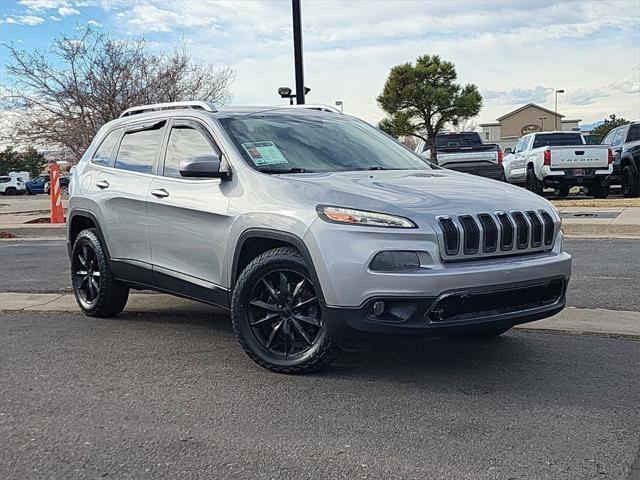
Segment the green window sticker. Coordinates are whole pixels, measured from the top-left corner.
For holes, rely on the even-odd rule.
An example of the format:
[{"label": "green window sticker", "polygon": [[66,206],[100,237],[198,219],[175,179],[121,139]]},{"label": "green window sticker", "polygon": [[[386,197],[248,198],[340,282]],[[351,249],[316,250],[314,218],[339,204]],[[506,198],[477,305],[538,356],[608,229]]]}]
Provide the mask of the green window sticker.
[{"label": "green window sticker", "polygon": [[280,164],[288,164],[288,162],[284,156],[272,141],[263,141],[261,142],[244,143],[242,146],[257,167]]}]

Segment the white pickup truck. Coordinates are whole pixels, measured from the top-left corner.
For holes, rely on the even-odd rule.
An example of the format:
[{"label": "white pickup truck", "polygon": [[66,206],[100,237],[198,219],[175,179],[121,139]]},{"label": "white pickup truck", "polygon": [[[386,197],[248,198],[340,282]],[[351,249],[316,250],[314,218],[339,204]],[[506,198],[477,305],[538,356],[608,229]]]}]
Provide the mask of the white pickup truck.
[{"label": "white pickup truck", "polygon": [[611,150],[605,145],[587,145],[579,132],[564,131],[532,133],[521,137],[513,152],[504,159],[505,179],[510,183],[524,185],[535,193],[542,194],[543,188],[553,188],[559,197],[567,196],[572,186],[587,186],[592,195],[598,198],[605,198],[609,192],[609,178],[613,170],[612,164],[613,158]]}]

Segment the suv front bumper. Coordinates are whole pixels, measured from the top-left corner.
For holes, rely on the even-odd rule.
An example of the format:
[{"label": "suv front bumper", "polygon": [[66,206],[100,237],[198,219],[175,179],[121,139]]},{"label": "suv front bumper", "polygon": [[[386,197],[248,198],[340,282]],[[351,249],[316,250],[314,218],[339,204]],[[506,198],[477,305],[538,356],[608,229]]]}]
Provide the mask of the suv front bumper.
[{"label": "suv front bumper", "polygon": [[[565,305],[566,286],[571,275],[571,256],[562,251],[562,234],[558,233],[551,251],[513,256],[480,258],[464,261],[443,261],[440,257],[436,234],[422,229],[399,231],[395,229],[377,229],[362,227],[346,227],[315,223],[304,237],[323,295],[325,316],[330,327],[338,333],[342,330],[377,333],[396,333],[420,336],[441,335],[503,325],[512,325],[545,318],[559,312]],[[419,254],[421,266],[417,270],[392,273],[373,271],[369,268],[372,258],[381,251],[414,251]],[[377,300],[385,303],[385,316],[372,315],[373,305]],[[520,296],[526,297],[522,303],[512,300]],[[548,286],[554,290],[545,297],[545,290]]]},{"label": "suv front bumper", "polygon": [[[363,335],[407,335],[415,337],[442,336],[457,334],[470,334],[489,329],[497,329],[546,318],[559,312],[565,307],[567,281],[562,277],[516,284],[509,284],[471,289],[463,289],[445,292],[437,297],[406,297],[372,298],[359,308],[324,308],[324,315],[332,335],[338,339],[361,339]],[[377,315],[373,306],[379,302],[385,306],[385,310]]]}]

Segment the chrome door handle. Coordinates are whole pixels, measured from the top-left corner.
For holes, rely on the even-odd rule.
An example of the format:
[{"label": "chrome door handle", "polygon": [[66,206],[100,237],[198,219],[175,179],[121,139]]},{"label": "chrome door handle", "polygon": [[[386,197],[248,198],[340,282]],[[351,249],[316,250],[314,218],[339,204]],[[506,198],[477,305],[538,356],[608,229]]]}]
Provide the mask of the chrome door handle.
[{"label": "chrome door handle", "polygon": [[109,187],[110,186],[109,182],[105,180],[101,180],[101,181],[96,182],[96,186],[101,189],[105,189]]},{"label": "chrome door handle", "polygon": [[157,197],[158,198],[164,198],[169,196],[169,192],[167,191],[163,188],[159,189],[156,189],[151,191],[151,194]]}]

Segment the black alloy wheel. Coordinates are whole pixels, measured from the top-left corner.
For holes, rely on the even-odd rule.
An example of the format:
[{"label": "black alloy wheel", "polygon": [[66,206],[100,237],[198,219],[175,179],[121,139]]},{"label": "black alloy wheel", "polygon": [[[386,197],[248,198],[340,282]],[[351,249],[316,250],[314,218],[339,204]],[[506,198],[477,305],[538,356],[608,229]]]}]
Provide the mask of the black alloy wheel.
[{"label": "black alloy wheel", "polygon": [[86,304],[89,308],[96,303],[100,295],[101,277],[96,252],[90,244],[86,243],[77,250],[73,263],[73,269],[75,288],[81,301]]},{"label": "black alloy wheel", "polygon": [[319,289],[314,283],[308,266],[297,249],[290,247],[279,247],[259,255],[246,266],[234,286],[231,309],[233,328],[240,344],[251,359],[261,366],[278,373],[297,374],[314,372],[326,367],[337,358],[341,350],[332,337],[323,315],[324,310]]},{"label": "black alloy wheel", "polygon": [[75,239],[71,255],[71,281],[76,300],[84,314],[95,317],[110,317],[116,315],[122,311],[127,303],[129,292],[129,287],[114,278],[109,263],[109,259],[95,229],[87,229],[80,232]]},{"label": "black alloy wheel", "polygon": [[263,277],[255,284],[250,296],[248,312],[250,326],[254,335],[265,349],[270,352],[287,357],[299,356],[307,351],[315,345],[324,327],[321,319],[320,306],[312,282],[304,276],[291,270],[277,270],[269,273]]}]

